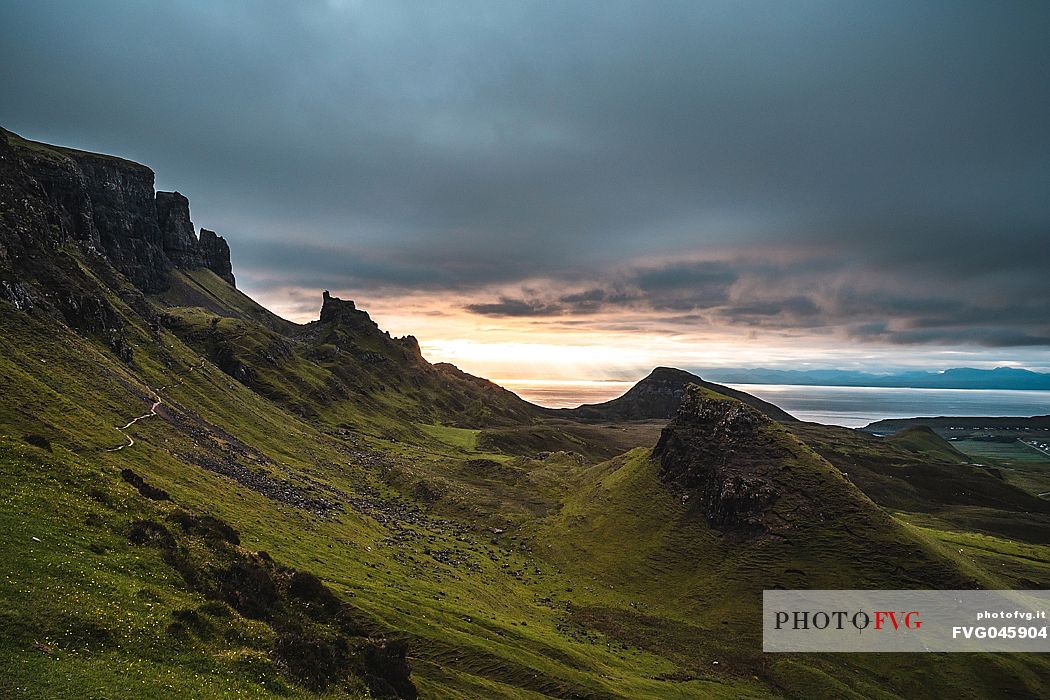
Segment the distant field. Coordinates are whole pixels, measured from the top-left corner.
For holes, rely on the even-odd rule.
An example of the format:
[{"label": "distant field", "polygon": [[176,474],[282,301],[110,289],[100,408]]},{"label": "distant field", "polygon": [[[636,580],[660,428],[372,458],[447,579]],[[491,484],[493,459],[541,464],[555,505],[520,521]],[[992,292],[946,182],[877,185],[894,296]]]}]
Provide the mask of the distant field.
[{"label": "distant field", "polygon": [[989,442],[976,440],[951,441],[952,445],[972,458],[989,466],[1001,468],[1007,481],[1024,490],[1044,497],[1050,494],[1050,456],[1020,441],[1008,443]]},{"label": "distant field", "polygon": [[1020,441],[1007,443],[973,440],[957,440],[950,443],[957,449],[973,457],[982,457],[1014,462],[1041,463],[1050,469],[1050,456]]}]

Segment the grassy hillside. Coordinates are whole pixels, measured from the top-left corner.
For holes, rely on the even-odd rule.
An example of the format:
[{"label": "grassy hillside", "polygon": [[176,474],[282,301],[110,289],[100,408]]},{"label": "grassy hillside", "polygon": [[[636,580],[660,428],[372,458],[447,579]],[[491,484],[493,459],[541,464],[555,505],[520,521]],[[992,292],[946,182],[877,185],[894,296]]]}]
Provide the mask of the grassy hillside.
[{"label": "grassy hillside", "polygon": [[[246,616],[207,588],[189,587],[162,547],[135,544],[132,529],[139,519],[158,522],[209,563],[214,557],[193,533],[182,533],[170,518],[178,510],[219,519],[238,531],[238,557],[264,550],[276,565],[317,575],[349,611],[354,631],[405,643],[414,683],[424,697],[759,697],[846,692],[836,679],[846,672],[852,688],[905,687],[922,666],[865,660],[767,660],[760,655],[754,616],[762,587],[772,585],[898,585],[899,545],[937,550],[940,523],[895,524],[879,559],[855,548],[853,537],[829,527],[776,542],[734,543],[715,530],[659,478],[645,448],[604,463],[561,451],[518,459],[488,452],[479,431],[386,418],[400,435],[396,443],[371,430],[339,430],[324,420],[306,420],[224,372],[169,331],[130,326],[134,364],[52,322],[8,310],[0,316],[4,388],[2,461],[6,480],[19,485],[5,494],[4,662],[5,693],[18,697],[70,697],[79,689],[152,697],[165,691],[209,697],[311,694],[277,651],[282,625]],[[954,659],[935,680],[943,689],[1006,683],[1023,694],[1040,691],[1026,672],[992,663],[993,672],[980,679]],[[983,546],[983,560],[957,563],[964,575],[976,575],[1008,560],[1017,576],[1022,555],[1001,539],[1001,553]],[[359,658],[324,692],[352,697],[368,688]],[[172,499],[154,503],[119,475],[128,468]],[[156,393],[164,399],[156,414],[125,430],[135,445],[110,453],[127,441],[116,427],[148,412]],[[362,639],[337,628],[322,628],[324,638]],[[861,530],[857,535],[875,544],[885,537]],[[356,424],[378,420],[362,412]],[[226,315],[218,325],[244,322]]]},{"label": "grassy hillside", "polygon": [[[533,544],[560,569],[569,582],[562,595],[578,633],[608,644],[641,649],[674,662],[673,677],[696,697],[706,697],[713,682],[746,696],[744,687],[761,694],[797,698],[871,698],[912,697],[920,678],[930,697],[1037,697],[1048,690],[1040,676],[1048,666],[1042,657],[940,655],[934,664],[923,655],[762,655],[759,622],[762,589],[773,587],[904,587],[929,585],[935,581],[912,579],[903,583],[897,568],[910,562],[949,562],[952,569],[977,576],[982,585],[1019,585],[1019,579],[988,577],[986,570],[1028,571],[1023,559],[1048,553],[1047,547],[1019,547],[1006,539],[953,535],[937,526],[919,527],[904,521],[885,522],[875,532],[852,528],[852,534],[830,524],[798,532],[788,540],[728,541],[688,502],[666,489],[647,450],[639,450],[586,471],[562,511],[535,526]],[[1044,581],[1049,569],[1038,566]]]},{"label": "grassy hillside", "polygon": [[886,438],[887,442],[920,455],[931,456],[944,461],[967,462],[967,457],[927,426],[912,426],[892,435]]},{"label": "grassy hillside", "polygon": [[903,432],[901,438],[880,438],[864,432],[840,427],[811,424],[793,424],[790,429],[861,488],[873,500],[886,508],[937,517],[945,527],[974,531],[1031,542],[1050,543],[1050,503],[1020,488],[999,469],[973,465],[966,456],[958,453],[940,438],[924,430]]},{"label": "grassy hillside", "polygon": [[[176,269],[144,238],[113,239],[117,198],[105,177],[94,191],[62,152],[22,144],[23,156],[2,139],[4,256],[0,256],[0,474],[0,696],[18,698],[142,697],[711,698],[914,697],[919,684],[932,697],[1047,697],[1050,662],[1039,656],[762,655],[757,614],[764,587],[1050,587],[1050,504],[959,458],[923,432],[888,441],[846,429],[776,421],[710,388],[678,389],[694,399],[662,434],[657,423],[582,422],[532,406],[485,380],[424,361],[413,338],[392,338],[349,302],[325,296],[318,321],[301,326],[277,318],[209,271]],[[106,162],[142,206],[136,215],[148,223],[152,173],[138,165]],[[102,233],[123,266],[161,291],[145,294],[91,245]],[[750,494],[722,488],[733,476],[746,476]],[[652,395],[667,411],[675,388]]]},{"label": "grassy hillside", "polygon": [[[234,380],[165,331],[132,335],[136,366],[131,367],[68,330],[9,310],[0,316],[6,396],[2,417],[5,477],[19,485],[5,495],[5,561],[3,678],[11,695],[30,697],[70,696],[78,688],[121,688],[131,696],[152,697],[168,688],[214,697],[309,692],[287,669],[276,647],[281,632],[234,609],[213,607],[207,590],[189,586],[161,547],[135,544],[134,523],[147,519],[175,532],[169,518],[177,509],[216,518],[236,529],[244,557],[263,550],[275,563],[318,575],[353,612],[354,625],[407,643],[417,686],[428,697],[528,697],[532,694],[596,697],[689,697],[676,683],[648,680],[648,668],[671,672],[674,665],[653,655],[594,643],[567,631],[565,611],[550,602],[566,581],[511,532],[494,535],[492,527],[434,516],[389,488],[386,479],[439,474],[469,489],[468,469],[501,470],[501,462],[478,457],[466,432],[418,427],[423,443],[440,442],[436,449],[352,435],[328,436]],[[509,465],[510,478],[493,473],[473,487],[488,495],[499,494],[486,480],[503,485],[506,499],[490,500],[490,515],[514,514],[513,502],[524,504],[513,524],[536,516],[527,506],[559,490],[563,476],[583,467],[575,458],[553,455],[542,461]],[[128,468],[171,499],[153,503],[119,475]],[[126,439],[115,427],[147,412],[156,394],[164,398],[156,414],[125,430],[135,444],[114,452]],[[366,686],[359,675],[326,689],[353,696]],[[124,670],[136,677],[153,679],[127,689]],[[450,458],[462,462],[462,471],[444,469]],[[545,512],[559,507],[551,495]],[[191,631],[173,633],[175,622]]]}]

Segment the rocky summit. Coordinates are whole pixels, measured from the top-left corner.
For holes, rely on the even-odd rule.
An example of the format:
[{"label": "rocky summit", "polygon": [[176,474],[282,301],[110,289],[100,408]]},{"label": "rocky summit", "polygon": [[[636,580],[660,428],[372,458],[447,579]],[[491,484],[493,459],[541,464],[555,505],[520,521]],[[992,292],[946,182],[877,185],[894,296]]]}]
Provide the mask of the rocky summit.
[{"label": "rocky summit", "polygon": [[852,517],[879,517],[873,504],[835,468],[776,422],[748,404],[697,385],[689,385],[674,418],[664,429],[652,455],[659,463],[661,480],[683,491],[687,499],[696,498],[696,505],[711,525],[725,532],[748,536],[783,533],[848,514]]},{"label": "rocky summit", "polygon": [[[794,456],[784,442],[771,434],[771,420],[756,410],[736,400],[713,394],[696,385],[687,388],[675,417],[663,431],[653,453],[660,464],[661,479],[696,495],[703,513],[712,525],[723,529],[755,533],[786,527],[791,523],[775,516],[773,508],[784,493],[778,484],[780,472],[788,468],[786,462]],[[798,505],[806,506],[804,499]]]}]

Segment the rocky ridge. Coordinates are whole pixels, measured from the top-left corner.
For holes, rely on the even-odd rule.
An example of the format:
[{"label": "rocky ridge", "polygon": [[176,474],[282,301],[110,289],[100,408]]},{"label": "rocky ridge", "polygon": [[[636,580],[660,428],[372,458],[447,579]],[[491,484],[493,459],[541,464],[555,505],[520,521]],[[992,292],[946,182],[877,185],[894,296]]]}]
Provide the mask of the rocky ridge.
[{"label": "rocky ridge", "polygon": [[226,240],[202,228],[199,240],[190,219],[188,199],[179,192],[154,192],[155,175],[149,167],[119,158],[36,143],[0,128],[0,218],[3,224],[0,257],[4,286],[14,288],[20,263],[40,249],[55,249],[71,243],[106,259],[142,293],[157,293],[169,288],[171,269],[209,268],[229,283],[235,284]]},{"label": "rocky ridge", "polygon": [[17,311],[46,314],[60,319],[80,334],[101,338],[124,362],[132,362],[132,349],[126,339],[124,315],[115,304],[117,300],[137,311],[154,328],[156,319],[144,295],[163,292],[172,285],[173,270],[210,269],[231,285],[235,284],[227,241],[204,228],[199,239],[194,233],[187,198],[177,192],[154,192],[155,173],[145,166],[124,159],[32,142],[0,128],[0,300],[9,302]]}]

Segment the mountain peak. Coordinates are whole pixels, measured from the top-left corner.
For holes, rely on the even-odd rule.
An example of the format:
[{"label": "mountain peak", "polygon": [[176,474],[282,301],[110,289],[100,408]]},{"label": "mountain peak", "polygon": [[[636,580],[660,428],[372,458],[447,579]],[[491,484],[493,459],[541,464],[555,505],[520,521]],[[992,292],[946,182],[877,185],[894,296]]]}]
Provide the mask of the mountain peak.
[{"label": "mountain peak", "polygon": [[571,411],[579,418],[590,420],[668,420],[674,417],[687,387],[691,385],[697,385],[726,396],[739,400],[775,420],[785,422],[795,421],[794,417],[774,405],[741,391],[709,382],[687,371],[671,367],[658,366],[623,395],[604,403],[583,405]]},{"label": "mountain peak", "polygon": [[357,309],[355,302],[351,300],[345,300],[332,296],[328,290],[324,290],[322,297],[322,305],[319,318],[322,323],[336,323],[343,322],[362,314],[367,315],[367,313]]},{"label": "mountain peak", "polygon": [[699,377],[687,371],[676,368],[664,366],[657,366],[645,377],[638,383],[664,381],[697,380]]}]

